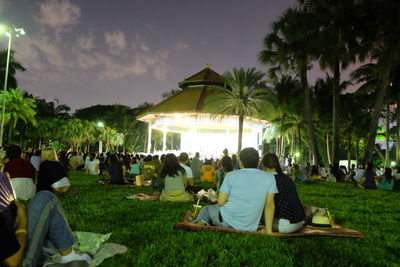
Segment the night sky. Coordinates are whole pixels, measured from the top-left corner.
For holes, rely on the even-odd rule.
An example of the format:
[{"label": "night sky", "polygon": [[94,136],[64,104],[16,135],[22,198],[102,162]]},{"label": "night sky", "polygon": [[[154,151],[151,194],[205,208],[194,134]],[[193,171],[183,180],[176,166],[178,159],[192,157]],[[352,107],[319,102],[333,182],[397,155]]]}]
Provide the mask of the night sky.
[{"label": "night sky", "polygon": [[[28,35],[13,40],[12,48],[16,51],[15,57],[28,70],[17,75],[20,88],[38,96],[51,100],[56,99],[74,109],[100,104],[121,104],[135,107],[145,102],[156,103],[160,101],[162,93],[176,87],[178,82],[201,70],[207,62],[211,64],[211,68],[220,73],[236,67],[256,67],[260,70],[267,71],[257,62],[257,54],[262,50],[262,39],[270,30],[271,22],[277,19],[284,9],[295,5],[295,0],[253,0],[249,1],[237,0],[143,0],[139,1],[131,0],[49,0],[45,1],[31,0],[0,0],[0,17],[2,22],[24,28]],[[0,48],[6,48],[7,38],[3,34],[0,38]],[[315,79],[317,71],[310,74],[310,80]]]}]

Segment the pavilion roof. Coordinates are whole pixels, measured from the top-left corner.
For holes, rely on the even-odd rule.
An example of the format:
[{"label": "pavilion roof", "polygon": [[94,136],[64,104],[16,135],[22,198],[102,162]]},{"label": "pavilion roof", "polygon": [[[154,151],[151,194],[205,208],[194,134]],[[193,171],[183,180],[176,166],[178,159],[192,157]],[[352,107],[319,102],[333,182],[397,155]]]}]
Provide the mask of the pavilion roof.
[{"label": "pavilion roof", "polygon": [[205,109],[205,102],[212,94],[216,90],[215,86],[224,86],[225,82],[219,74],[207,67],[206,68],[184,80],[179,85],[183,90],[172,96],[155,105],[149,109],[137,115],[138,120],[146,120],[158,114],[173,113],[206,113],[210,112]]}]

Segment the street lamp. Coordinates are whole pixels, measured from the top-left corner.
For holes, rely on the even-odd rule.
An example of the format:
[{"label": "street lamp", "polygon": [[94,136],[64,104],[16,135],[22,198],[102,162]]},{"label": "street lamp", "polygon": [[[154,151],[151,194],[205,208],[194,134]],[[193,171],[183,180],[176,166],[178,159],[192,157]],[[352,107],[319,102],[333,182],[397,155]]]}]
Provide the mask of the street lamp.
[{"label": "street lamp", "polygon": [[4,25],[0,25],[0,33],[4,32],[7,37],[9,38],[8,43],[7,57],[6,66],[6,70],[5,75],[3,92],[2,115],[0,129],[0,146],[4,145],[3,144],[4,121],[5,114],[6,98],[7,84],[8,80],[9,64],[10,58],[11,44],[12,36],[14,33],[16,37],[18,37],[22,35],[25,35],[25,32],[23,28],[17,28],[14,26],[12,27]]},{"label": "street lamp", "polygon": [[[102,142],[103,141],[99,140],[99,156],[102,152]],[[99,122],[98,120],[97,125],[99,128],[103,128],[104,127],[104,123],[100,121]]]}]

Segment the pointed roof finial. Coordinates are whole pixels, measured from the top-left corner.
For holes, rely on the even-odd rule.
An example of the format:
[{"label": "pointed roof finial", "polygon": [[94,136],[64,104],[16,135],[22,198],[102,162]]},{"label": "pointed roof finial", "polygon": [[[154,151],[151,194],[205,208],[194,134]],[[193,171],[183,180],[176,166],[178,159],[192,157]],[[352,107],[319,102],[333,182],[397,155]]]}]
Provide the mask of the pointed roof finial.
[{"label": "pointed roof finial", "polygon": [[207,64],[209,63],[205,64],[205,68],[211,68],[211,64]]}]

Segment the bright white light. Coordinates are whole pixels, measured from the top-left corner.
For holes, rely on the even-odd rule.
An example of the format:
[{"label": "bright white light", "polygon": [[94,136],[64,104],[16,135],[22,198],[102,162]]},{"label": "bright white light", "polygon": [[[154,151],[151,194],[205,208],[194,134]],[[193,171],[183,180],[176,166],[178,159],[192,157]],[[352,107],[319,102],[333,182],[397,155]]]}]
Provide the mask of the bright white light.
[{"label": "bright white light", "polygon": [[299,151],[298,153],[297,151],[295,154],[296,157],[299,157],[300,155]]},{"label": "bright white light", "polygon": [[393,168],[396,164],[396,162],[394,161],[393,162],[392,160],[391,165]]},{"label": "bright white light", "polygon": [[97,121],[97,126],[100,127],[104,127],[104,123],[100,121],[98,123]]}]

